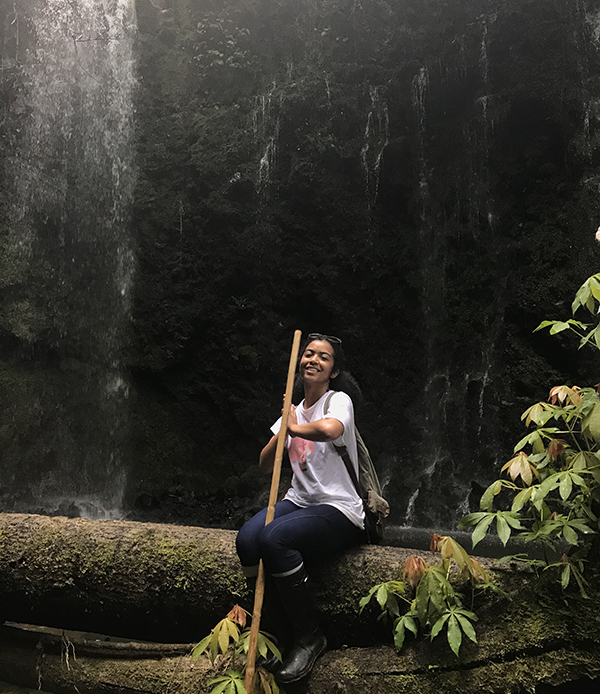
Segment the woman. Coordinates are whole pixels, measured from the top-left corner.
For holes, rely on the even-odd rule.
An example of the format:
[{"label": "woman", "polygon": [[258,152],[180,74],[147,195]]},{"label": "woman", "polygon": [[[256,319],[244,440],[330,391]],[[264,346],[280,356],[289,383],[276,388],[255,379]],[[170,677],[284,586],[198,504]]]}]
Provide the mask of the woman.
[{"label": "woman", "polygon": [[[283,500],[276,504],[274,520],[265,527],[266,509],[254,516],[240,530],[236,543],[243,570],[250,584],[257,578],[259,560],[263,558],[267,580],[265,599],[265,613],[285,652],[282,666],[275,674],[282,683],[297,681],[309,673],[318,657],[326,649],[326,639],[319,627],[318,614],[307,586],[307,574],[304,562],[322,558],[363,541],[364,516],[363,505],[340,456],[334,446],[345,446],[358,475],[353,405],[349,395],[335,389],[336,379],[352,382],[348,374],[343,374],[344,359],[340,338],[314,333],[309,336],[300,358],[299,371],[304,391],[304,400],[296,407],[292,406],[288,421],[286,445],[293,473],[291,486]],[[265,474],[272,473],[281,418],[272,427],[273,436],[260,453],[259,468]]]}]

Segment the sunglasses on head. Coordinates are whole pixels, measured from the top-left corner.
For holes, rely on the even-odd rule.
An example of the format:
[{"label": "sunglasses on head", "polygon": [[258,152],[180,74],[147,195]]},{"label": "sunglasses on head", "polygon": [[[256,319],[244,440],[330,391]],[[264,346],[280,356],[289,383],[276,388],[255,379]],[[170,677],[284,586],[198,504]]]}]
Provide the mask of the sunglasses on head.
[{"label": "sunglasses on head", "polygon": [[337,344],[341,345],[342,341],[340,338],[333,336],[317,333],[310,333],[307,338],[309,341],[316,340],[324,340],[329,342],[332,344]]}]

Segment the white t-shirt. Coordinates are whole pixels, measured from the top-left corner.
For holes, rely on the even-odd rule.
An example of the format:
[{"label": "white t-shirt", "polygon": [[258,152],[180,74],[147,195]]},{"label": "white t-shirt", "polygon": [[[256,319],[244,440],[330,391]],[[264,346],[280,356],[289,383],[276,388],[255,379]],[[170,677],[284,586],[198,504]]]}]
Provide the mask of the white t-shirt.
[{"label": "white t-shirt", "polygon": [[[298,437],[287,437],[286,445],[293,472],[292,485],[285,497],[301,508],[321,504],[328,504],[338,509],[359,528],[364,528],[364,513],[362,501],[358,495],[348,473],[344,462],[332,445],[345,446],[358,477],[357,452],[352,401],[348,395],[340,391],[334,391],[328,406],[328,413],[324,415],[325,402],[331,390],[327,392],[312,407],[305,409],[303,400],[296,408],[297,422],[301,424],[331,417],[340,421],[344,427],[343,434],[333,442],[314,442]],[[274,434],[278,434],[281,424],[281,416],[271,429]]]}]

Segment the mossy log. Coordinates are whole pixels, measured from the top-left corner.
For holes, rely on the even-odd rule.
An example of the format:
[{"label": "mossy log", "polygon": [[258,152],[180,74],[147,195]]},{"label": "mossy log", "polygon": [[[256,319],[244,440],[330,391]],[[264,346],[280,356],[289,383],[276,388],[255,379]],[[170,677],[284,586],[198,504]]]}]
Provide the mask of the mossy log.
[{"label": "mossy log", "polygon": [[[234,546],[235,531],[117,521],[73,519],[22,514],[0,514],[0,609],[5,620],[97,632],[158,641],[193,641],[203,635],[238,602],[251,607]],[[317,601],[332,632],[342,633],[344,644],[362,645],[374,642],[382,628],[373,620],[358,618],[357,609],[358,601],[374,583],[398,575],[411,550],[384,547],[360,547],[312,571]]]},{"label": "mossy log", "polygon": [[[464,642],[458,659],[450,650],[442,634],[431,643],[426,637],[410,638],[400,654],[381,644],[389,627],[376,622],[376,608],[357,615],[357,602],[373,583],[398,577],[410,550],[384,547],[361,547],[311,571],[325,628],[332,646],[305,681],[286,688],[289,694],[364,694],[376,691],[421,694],[493,692],[505,694],[532,690],[541,682],[555,684],[584,678],[585,683],[600,674],[600,600],[597,560],[591,560],[587,568],[589,598],[584,600],[575,588],[563,592],[550,571],[538,576],[530,570],[510,568],[492,570],[499,592],[489,592],[474,598],[473,607],[480,617],[477,627],[478,643]],[[244,599],[244,586],[235,555],[232,532],[184,527],[4,514],[0,516],[0,599],[7,618],[87,631],[101,631],[163,641],[195,642],[236,602]],[[82,644],[69,636],[61,645],[41,639],[25,646],[5,629],[0,636],[0,677],[31,687],[32,677],[42,676],[42,687],[52,692],[94,693],[114,691],[162,694],[204,691],[209,672],[204,661],[192,663],[186,654],[189,646],[110,646]],[[364,646],[342,648],[342,644]]]}]

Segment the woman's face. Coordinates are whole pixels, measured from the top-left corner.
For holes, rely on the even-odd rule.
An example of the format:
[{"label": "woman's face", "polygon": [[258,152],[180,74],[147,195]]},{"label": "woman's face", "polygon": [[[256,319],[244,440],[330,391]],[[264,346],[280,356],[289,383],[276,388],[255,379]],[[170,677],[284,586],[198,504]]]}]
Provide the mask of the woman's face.
[{"label": "woman's face", "polygon": [[306,383],[328,383],[331,378],[335,378],[339,372],[334,369],[335,354],[334,349],[330,343],[324,340],[314,340],[307,345],[300,361],[300,373]]}]

